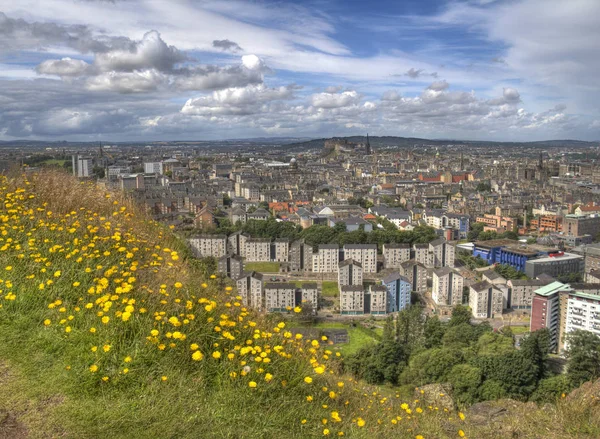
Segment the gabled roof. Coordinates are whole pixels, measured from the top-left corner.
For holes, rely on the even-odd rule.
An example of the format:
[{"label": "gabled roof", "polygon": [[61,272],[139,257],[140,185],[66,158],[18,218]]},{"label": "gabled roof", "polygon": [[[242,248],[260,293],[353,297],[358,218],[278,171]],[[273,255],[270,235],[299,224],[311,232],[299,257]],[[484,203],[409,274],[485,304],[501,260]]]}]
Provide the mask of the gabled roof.
[{"label": "gabled roof", "polygon": [[491,288],[493,285],[486,281],[482,281],[471,285],[471,288],[478,292],[481,291]]}]

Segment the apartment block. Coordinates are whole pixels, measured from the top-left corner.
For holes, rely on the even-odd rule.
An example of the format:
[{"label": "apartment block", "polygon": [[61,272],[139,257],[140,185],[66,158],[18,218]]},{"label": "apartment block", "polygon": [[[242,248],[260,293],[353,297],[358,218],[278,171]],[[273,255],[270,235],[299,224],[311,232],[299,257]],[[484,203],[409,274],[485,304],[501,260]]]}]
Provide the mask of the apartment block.
[{"label": "apartment block", "polygon": [[242,257],[245,257],[245,246],[246,242],[249,237],[248,235],[240,231],[230,234],[227,240],[227,251]]},{"label": "apartment block", "polygon": [[442,239],[438,239],[430,242],[428,245],[428,250],[429,256],[428,261],[432,267],[453,267],[455,260],[455,244]]},{"label": "apartment block", "polygon": [[362,315],[365,311],[365,292],[362,286],[347,285],[340,288],[340,311],[342,315]]},{"label": "apartment block", "polygon": [[388,305],[387,302],[388,293],[387,288],[383,285],[371,285],[369,288],[369,312],[373,315],[383,315],[387,314]]},{"label": "apartment block", "polygon": [[433,261],[429,252],[429,244],[423,243],[419,243],[413,245],[414,260],[419,263],[424,265],[426,267],[433,267]]},{"label": "apartment block", "polygon": [[449,267],[444,267],[433,271],[432,280],[432,297],[436,304],[444,306],[453,306],[462,304],[464,278],[457,272]]},{"label": "apartment block", "polygon": [[495,285],[493,285],[485,281],[470,286],[469,299],[469,305],[475,318],[492,318],[501,316],[502,314],[504,298],[504,292]]},{"label": "apartment block", "polygon": [[288,254],[289,266],[290,271],[294,272],[298,272],[309,271],[312,269],[312,248],[302,240],[297,240],[291,243]]},{"label": "apartment block", "polygon": [[218,271],[228,277],[235,280],[239,278],[243,271],[243,261],[241,257],[237,255],[232,254],[228,254],[218,259]]},{"label": "apartment block", "polygon": [[[567,313],[565,332],[566,335],[576,330],[581,330],[590,332],[600,337],[600,296],[581,292],[569,292],[567,302]],[[565,344],[566,349],[568,346],[568,337]]]},{"label": "apartment block", "polygon": [[264,298],[263,275],[256,272],[243,272],[236,282],[238,294],[242,297],[242,302],[244,306],[249,306],[259,311],[264,310]]},{"label": "apartment block", "polygon": [[247,262],[266,262],[271,261],[271,238],[247,238],[245,244],[245,257]]},{"label": "apartment block", "polygon": [[319,294],[318,287],[317,283],[303,283],[300,289],[301,295],[301,303],[311,303],[315,311],[318,307],[319,303],[318,297],[319,299]]},{"label": "apartment block", "polygon": [[572,289],[567,285],[559,282],[554,282],[534,291],[534,295],[532,301],[532,306],[530,324],[530,331],[533,332],[546,327],[550,333],[550,347],[551,351],[559,351],[562,337],[566,323],[566,316],[561,316],[561,301],[565,301],[564,309],[566,310],[567,299],[560,297],[562,292],[569,291]]},{"label": "apartment block", "polygon": [[412,283],[407,278],[397,273],[393,273],[383,279],[382,284],[386,287],[388,295],[387,305],[388,303],[388,312],[392,313],[400,311],[409,306],[411,302]]},{"label": "apartment block", "polygon": [[200,235],[192,238],[188,241],[196,257],[209,257],[220,258],[226,254],[226,245],[227,239],[226,235]]},{"label": "apartment block", "polygon": [[344,259],[352,259],[361,263],[363,271],[366,273],[373,273],[377,272],[377,244],[347,244],[343,246],[344,255]]},{"label": "apartment block", "polygon": [[363,271],[362,264],[352,259],[347,259],[339,263],[338,276],[338,285],[339,287],[347,285],[357,285],[362,286],[363,282]]},{"label": "apartment block", "polygon": [[425,292],[427,289],[427,268],[421,263],[414,260],[410,260],[401,264],[400,271],[401,275],[408,279],[411,285],[412,291],[419,292]]},{"label": "apartment block", "polygon": [[294,283],[266,283],[264,287],[265,305],[266,312],[284,312],[294,307],[295,306],[296,288]]},{"label": "apartment block", "polygon": [[289,248],[290,244],[288,238],[278,238],[274,240],[272,245],[273,249],[272,260],[278,262],[287,262],[289,258]]},{"label": "apartment block", "polygon": [[535,280],[510,280],[506,283],[509,288],[509,299],[507,304],[507,308],[518,309],[531,309],[534,295],[534,291],[548,284],[548,281],[533,279]]},{"label": "apartment block", "polygon": [[313,254],[313,272],[318,273],[335,273],[338,271],[339,263],[339,246],[336,244],[320,244],[317,253]]},{"label": "apartment block", "polygon": [[392,243],[388,244],[383,244],[383,257],[384,269],[396,268],[400,268],[401,263],[410,260],[411,252],[409,244],[399,244]]}]

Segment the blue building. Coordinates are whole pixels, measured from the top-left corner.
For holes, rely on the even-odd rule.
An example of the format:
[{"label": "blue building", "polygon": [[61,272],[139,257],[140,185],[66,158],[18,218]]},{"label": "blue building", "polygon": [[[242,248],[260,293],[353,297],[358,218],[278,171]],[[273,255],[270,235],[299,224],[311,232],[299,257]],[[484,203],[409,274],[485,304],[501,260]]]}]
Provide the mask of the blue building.
[{"label": "blue building", "polygon": [[383,284],[386,288],[388,293],[387,307],[389,313],[401,311],[410,305],[412,285],[408,279],[398,273],[393,273],[383,279]]},{"label": "blue building", "polygon": [[499,239],[498,240],[478,241],[474,243],[473,256],[483,258],[489,265],[496,264],[505,264],[525,273],[525,265],[528,260],[533,259],[541,255],[547,254],[547,252],[539,251],[523,245],[519,245],[519,243],[513,240]]}]

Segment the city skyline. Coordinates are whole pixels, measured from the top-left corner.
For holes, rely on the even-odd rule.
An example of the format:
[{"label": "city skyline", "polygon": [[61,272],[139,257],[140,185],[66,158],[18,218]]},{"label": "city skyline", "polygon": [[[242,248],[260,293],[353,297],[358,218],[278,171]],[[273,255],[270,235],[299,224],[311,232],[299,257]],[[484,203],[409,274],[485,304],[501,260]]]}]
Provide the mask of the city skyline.
[{"label": "city skyline", "polygon": [[48,0],[42,3],[26,0],[16,3],[0,1],[0,140],[33,139],[88,141],[103,140],[145,140],[352,136],[365,134],[433,138],[509,141],[567,139],[600,140],[599,90],[593,73],[599,69],[600,3],[592,0],[577,0],[569,2],[530,0],[500,1],[493,0],[380,2],[367,8],[363,2],[221,2],[87,1]]}]

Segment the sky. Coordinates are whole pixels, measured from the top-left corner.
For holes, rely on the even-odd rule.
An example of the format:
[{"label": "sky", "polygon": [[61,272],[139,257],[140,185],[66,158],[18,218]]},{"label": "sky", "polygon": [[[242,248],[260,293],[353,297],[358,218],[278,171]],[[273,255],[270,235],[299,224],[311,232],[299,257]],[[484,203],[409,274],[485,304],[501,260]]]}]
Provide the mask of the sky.
[{"label": "sky", "polygon": [[573,139],[600,141],[600,0],[308,0],[298,1],[175,0],[0,0],[0,140],[20,139],[94,141],[201,140],[264,137],[321,137],[359,135],[510,141]]}]

